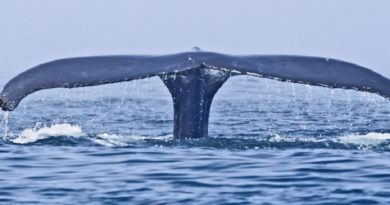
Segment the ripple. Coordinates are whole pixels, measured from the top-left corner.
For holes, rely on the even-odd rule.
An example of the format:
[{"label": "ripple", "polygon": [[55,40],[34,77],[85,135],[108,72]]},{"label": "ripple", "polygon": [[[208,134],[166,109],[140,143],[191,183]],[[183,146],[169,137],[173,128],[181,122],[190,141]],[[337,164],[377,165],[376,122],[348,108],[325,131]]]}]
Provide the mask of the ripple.
[{"label": "ripple", "polygon": [[56,124],[51,126],[24,130],[21,134],[6,140],[5,142],[11,142],[12,144],[33,145],[77,146],[95,146],[118,147],[145,146],[170,147],[172,146],[189,147],[196,147],[220,149],[236,149],[240,150],[255,149],[268,149],[273,148],[280,149],[303,148],[311,149],[316,148],[339,149],[357,149],[355,150],[369,149],[381,151],[390,151],[390,134],[382,133],[371,133],[360,135],[355,134],[337,137],[301,137],[274,135],[272,136],[260,137],[252,134],[233,138],[212,137],[203,139],[179,140],[173,139],[171,135],[165,136],[145,136],[112,134],[85,134],[79,125],[61,124]]},{"label": "ripple", "polygon": [[[159,84],[143,82],[141,86],[130,84],[131,95],[122,89],[123,85],[114,85],[94,90],[74,90],[77,94],[62,90],[35,96],[22,102],[19,108],[9,116],[9,130],[4,140],[0,140],[0,204],[243,204],[390,204],[389,170],[390,144],[389,103],[373,96],[340,91],[312,90],[305,87],[295,87],[297,92],[293,95],[291,86],[276,86],[250,79],[243,85],[226,84],[217,95],[212,107],[209,131],[211,137],[204,139],[178,140],[172,138],[172,104],[168,91]],[[244,81],[238,77],[236,83]],[[59,91],[67,95],[58,96]],[[350,94],[350,101],[344,98]]]}]

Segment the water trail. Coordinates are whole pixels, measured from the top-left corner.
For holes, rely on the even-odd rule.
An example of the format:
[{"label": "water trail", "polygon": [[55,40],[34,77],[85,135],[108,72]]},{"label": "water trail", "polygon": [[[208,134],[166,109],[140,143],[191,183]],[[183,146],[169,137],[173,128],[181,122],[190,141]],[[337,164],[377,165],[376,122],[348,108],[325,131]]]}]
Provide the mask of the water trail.
[{"label": "water trail", "polygon": [[3,140],[5,141],[7,138],[9,130],[8,125],[9,117],[9,113],[10,112],[7,111],[3,112],[3,118],[1,122],[1,124],[3,131]]},{"label": "water trail", "polygon": [[304,137],[294,136],[272,135],[268,137],[240,138],[211,138],[196,140],[190,140],[178,141],[173,139],[172,135],[156,136],[143,135],[110,134],[106,133],[100,134],[88,134],[83,132],[80,126],[68,124],[55,124],[48,127],[45,126],[40,128],[37,125],[35,128],[23,130],[16,138],[10,141],[16,144],[28,144],[37,142],[39,140],[51,139],[60,137],[71,138],[82,143],[87,140],[99,146],[114,147],[123,147],[141,143],[152,145],[165,146],[177,145],[192,146],[208,147],[230,149],[230,148],[237,149],[259,149],[260,147],[267,148],[319,148],[342,149],[376,149],[390,151],[390,133],[380,133],[372,132],[365,134],[355,134],[343,135],[335,137]]}]

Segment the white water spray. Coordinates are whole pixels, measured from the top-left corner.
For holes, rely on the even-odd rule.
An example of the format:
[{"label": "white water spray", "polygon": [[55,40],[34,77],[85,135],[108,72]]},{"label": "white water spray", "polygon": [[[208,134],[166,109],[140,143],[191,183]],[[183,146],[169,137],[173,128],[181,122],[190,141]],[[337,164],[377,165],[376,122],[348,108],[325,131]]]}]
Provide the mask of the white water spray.
[{"label": "white water spray", "polygon": [[40,124],[38,124],[32,129],[26,129],[21,132],[18,136],[18,137],[12,140],[13,143],[20,144],[26,144],[35,142],[39,140],[50,138],[52,137],[69,136],[76,138],[77,138],[81,137],[85,135],[82,131],[81,127],[77,125],[65,124],[55,124],[48,127],[45,126],[41,128],[39,128]]}]

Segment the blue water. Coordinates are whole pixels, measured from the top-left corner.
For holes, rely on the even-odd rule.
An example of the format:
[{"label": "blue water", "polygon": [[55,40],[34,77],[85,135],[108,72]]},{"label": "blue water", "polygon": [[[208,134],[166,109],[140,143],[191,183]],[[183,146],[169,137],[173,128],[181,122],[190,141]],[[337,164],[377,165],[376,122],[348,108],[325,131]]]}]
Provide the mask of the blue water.
[{"label": "blue water", "polygon": [[26,98],[16,110],[3,119],[2,136],[0,143],[0,204],[288,204],[390,204],[390,102],[373,94],[296,85],[249,77],[234,77],[227,82],[217,95],[212,107],[209,132],[211,138],[195,140],[172,140],[172,103],[168,91],[157,78],[97,87],[74,89],[57,89],[39,92]]}]

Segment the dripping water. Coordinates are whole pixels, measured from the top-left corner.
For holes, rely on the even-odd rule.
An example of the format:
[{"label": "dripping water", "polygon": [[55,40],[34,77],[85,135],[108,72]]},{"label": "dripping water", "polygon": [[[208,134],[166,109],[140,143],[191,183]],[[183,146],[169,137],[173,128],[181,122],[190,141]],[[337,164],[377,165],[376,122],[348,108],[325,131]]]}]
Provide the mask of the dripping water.
[{"label": "dripping water", "polygon": [[8,125],[9,117],[9,113],[10,112],[7,111],[3,112],[3,118],[1,122],[1,124],[3,131],[3,140],[4,142],[7,138],[9,130]]}]

